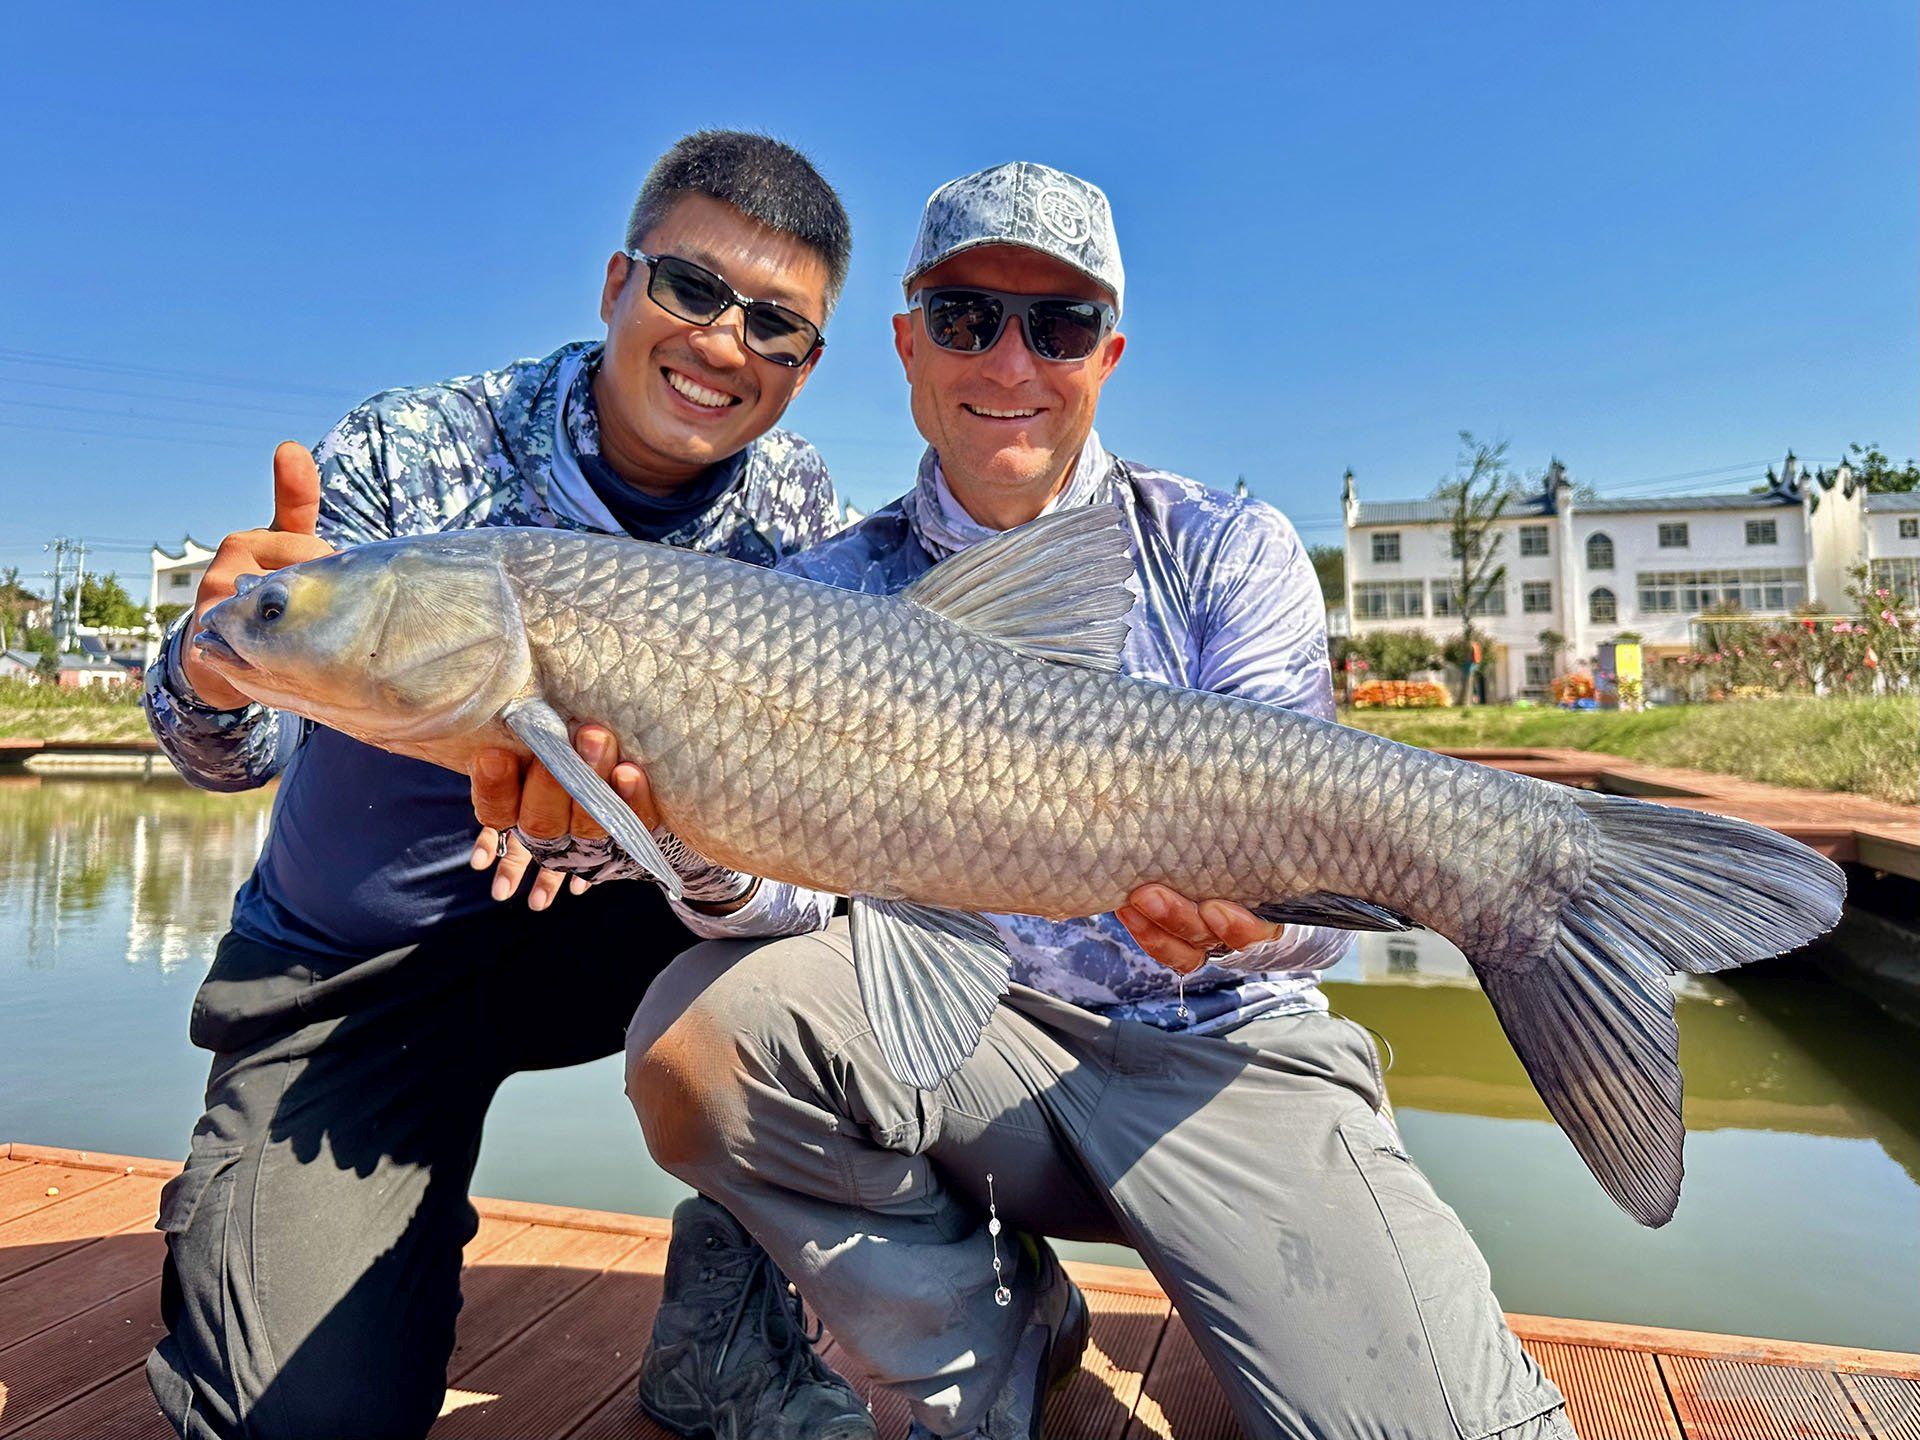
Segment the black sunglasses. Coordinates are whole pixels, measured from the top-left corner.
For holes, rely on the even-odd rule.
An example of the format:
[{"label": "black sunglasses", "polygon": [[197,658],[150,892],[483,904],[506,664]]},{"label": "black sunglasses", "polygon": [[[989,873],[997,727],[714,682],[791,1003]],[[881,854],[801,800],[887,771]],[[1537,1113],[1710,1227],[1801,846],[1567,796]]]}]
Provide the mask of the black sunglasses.
[{"label": "black sunglasses", "polygon": [[958,353],[983,354],[995,344],[1009,315],[1018,316],[1027,345],[1036,356],[1049,361],[1074,362],[1090,357],[1115,324],[1115,309],[1107,303],[1068,296],[1036,296],[957,286],[918,290],[909,299],[909,306],[923,311],[928,335],[935,345]]},{"label": "black sunglasses", "polygon": [[776,303],[742,296],[717,274],[691,261],[668,255],[653,255],[626,249],[626,256],[649,267],[647,294],[659,306],[680,319],[702,326],[711,326],[736,305],[743,313],[743,337],[747,348],[764,359],[788,367],[801,367],[824,346],[824,339],[818,327],[799,313]]}]

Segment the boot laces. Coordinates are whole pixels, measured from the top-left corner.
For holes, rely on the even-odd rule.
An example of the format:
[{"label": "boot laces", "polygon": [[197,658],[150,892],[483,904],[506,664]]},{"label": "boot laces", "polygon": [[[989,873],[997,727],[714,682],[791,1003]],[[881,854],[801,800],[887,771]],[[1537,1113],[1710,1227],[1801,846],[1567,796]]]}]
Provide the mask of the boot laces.
[{"label": "boot laces", "polygon": [[825,1331],[817,1319],[809,1321],[803,1302],[769,1255],[757,1247],[728,1249],[728,1253],[710,1258],[702,1273],[702,1279],[724,1279],[735,1292],[722,1335],[712,1363],[712,1378],[718,1383],[733,1344],[751,1312],[755,1329],[783,1376],[779,1404],[783,1407],[795,1385],[812,1374],[816,1357],[813,1349]]}]

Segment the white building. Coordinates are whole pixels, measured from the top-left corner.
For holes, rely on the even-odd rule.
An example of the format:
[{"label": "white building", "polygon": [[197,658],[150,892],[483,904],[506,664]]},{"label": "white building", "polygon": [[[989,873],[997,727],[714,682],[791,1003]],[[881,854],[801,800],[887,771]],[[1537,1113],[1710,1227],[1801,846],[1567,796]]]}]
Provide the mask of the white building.
[{"label": "white building", "polygon": [[[1563,467],[1554,462],[1540,492],[1511,501],[1494,528],[1506,577],[1476,617],[1490,699],[1544,696],[1555,667],[1537,639],[1544,630],[1564,635],[1573,662],[1591,665],[1600,645],[1624,633],[1638,635],[1652,661],[1689,650],[1692,624],[1703,611],[1732,604],[1755,616],[1786,615],[1810,604],[1829,614],[1847,612],[1846,587],[1855,566],[1870,565],[1875,583],[1920,595],[1920,494],[1869,495],[1844,462],[1835,471],[1805,472],[1790,453],[1780,474],[1768,471],[1768,488],[1752,494],[1579,500]],[[1350,473],[1345,482],[1347,607],[1354,636],[1387,629],[1422,629],[1443,641],[1460,633],[1451,602],[1458,578],[1447,502],[1436,500],[1361,502]]]},{"label": "white building", "polygon": [[147,614],[150,636],[144,663],[151,664],[158,650],[158,642],[164,627],[155,623],[155,609],[162,604],[192,605],[202,579],[215,551],[184,535],[177,554],[159,545],[153,546],[150,553],[151,571]]}]

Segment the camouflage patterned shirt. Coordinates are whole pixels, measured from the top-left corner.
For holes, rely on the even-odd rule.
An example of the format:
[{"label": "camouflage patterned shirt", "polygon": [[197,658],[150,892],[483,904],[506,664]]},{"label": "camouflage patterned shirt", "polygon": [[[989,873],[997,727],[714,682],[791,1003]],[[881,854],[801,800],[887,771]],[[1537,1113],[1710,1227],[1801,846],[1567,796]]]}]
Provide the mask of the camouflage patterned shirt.
[{"label": "camouflage patterned shirt", "polygon": [[[144,699],[153,732],[180,772],[202,788],[241,791],[281,778],[270,834],[255,871],[236,899],[234,927],[251,938],[333,956],[368,955],[410,942],[437,922],[489,907],[488,879],[466,867],[476,828],[465,777],[360,744],[322,726],[255,704],[234,712],[216,712],[197,701],[179,668],[187,617],[182,617],[149,675]],[[315,449],[322,487],[318,534],[334,546],[483,526],[538,526],[615,533],[621,529],[582,474],[578,457],[600,451],[591,382],[601,347],[577,343],[546,357],[443,383],[383,392],[344,416]],[[723,464],[731,477],[709,507],[664,538],[665,542],[768,565],[833,533],[840,521],[833,485],[818,452],[800,437],[776,428]],[[809,929],[825,921],[817,897],[772,891],[749,907],[763,934]]]}]

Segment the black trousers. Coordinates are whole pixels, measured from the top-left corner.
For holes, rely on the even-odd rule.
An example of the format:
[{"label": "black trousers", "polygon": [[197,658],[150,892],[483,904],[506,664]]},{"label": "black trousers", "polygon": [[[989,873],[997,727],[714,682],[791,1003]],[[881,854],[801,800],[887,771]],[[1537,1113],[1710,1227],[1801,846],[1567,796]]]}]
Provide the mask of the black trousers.
[{"label": "black trousers", "polygon": [[487,1110],[502,1080],[516,1071],[577,1064],[621,1051],[627,1024],[653,976],[694,940],[651,884],[607,884],[534,915],[518,900],[438,930],[420,944],[334,967],[227,934],[192,1007],[191,1039],[216,1057],[185,1170],[163,1192],[159,1225],[168,1236],[162,1312],[169,1333],[148,1359],[148,1378],[163,1411],[186,1440],[238,1437],[423,1437],[438,1413],[455,1336],[462,1248],[478,1229],[468,1192]]}]

